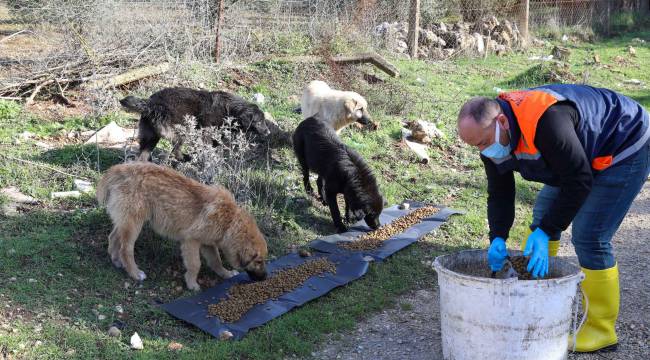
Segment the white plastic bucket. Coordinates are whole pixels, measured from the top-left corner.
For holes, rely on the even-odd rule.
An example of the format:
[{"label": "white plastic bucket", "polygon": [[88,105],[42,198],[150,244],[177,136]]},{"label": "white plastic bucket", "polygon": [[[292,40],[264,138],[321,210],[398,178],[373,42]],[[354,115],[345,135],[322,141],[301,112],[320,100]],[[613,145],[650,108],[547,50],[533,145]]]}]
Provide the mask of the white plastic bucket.
[{"label": "white plastic bucket", "polygon": [[[470,268],[485,269],[489,273],[486,250],[469,250],[437,257],[434,263],[438,276],[443,357],[448,360],[485,359],[514,360],[543,360],[566,359],[568,342],[572,321],[572,308],[579,284],[584,277],[578,266],[556,257],[550,258],[549,273],[555,278],[546,280],[495,279],[464,274],[457,271]],[[513,250],[510,256],[522,254]]]}]

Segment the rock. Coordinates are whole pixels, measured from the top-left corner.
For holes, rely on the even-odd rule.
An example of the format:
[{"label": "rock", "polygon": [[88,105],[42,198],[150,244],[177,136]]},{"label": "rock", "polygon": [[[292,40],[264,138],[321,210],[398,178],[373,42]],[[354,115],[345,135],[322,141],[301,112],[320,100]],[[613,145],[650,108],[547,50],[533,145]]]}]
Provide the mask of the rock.
[{"label": "rock", "polygon": [[222,341],[227,341],[233,338],[234,335],[229,331],[227,330],[221,330],[223,331],[219,332],[219,339]]},{"label": "rock", "polygon": [[11,282],[16,282],[17,280],[17,278],[16,277],[12,277],[8,280]]},{"label": "rock", "polygon": [[498,44],[497,46],[496,44],[495,51],[496,55],[500,56],[505,55],[507,51],[507,47],[506,46],[502,44]]},{"label": "rock", "polygon": [[0,194],[7,198],[11,201],[16,203],[33,205],[38,204],[38,200],[30,196],[26,195],[22,193],[15,187],[8,187],[0,190]]},{"label": "rock", "polygon": [[552,54],[556,59],[567,62],[568,61],[571,54],[571,50],[568,48],[560,46],[555,46],[552,50]]},{"label": "rock", "polygon": [[102,314],[98,315],[98,320],[101,321],[105,320],[106,318],[106,316]]},{"label": "rock", "polygon": [[363,257],[363,260],[367,262],[370,262],[375,261],[374,257],[367,255]]},{"label": "rock", "polygon": [[476,50],[478,54],[484,54],[485,52],[485,43],[482,35],[476,32],[471,35],[475,38],[476,48]]},{"label": "rock", "polygon": [[510,35],[506,32],[504,31],[500,33],[500,36],[502,40],[502,44],[509,48],[513,47],[512,46],[512,39]]},{"label": "rock", "polygon": [[120,314],[122,314],[124,311],[122,306],[120,305],[116,305],[115,307],[115,311]]},{"label": "rock", "polygon": [[168,346],[168,350],[173,351],[179,351],[183,349],[183,345],[177,342],[170,342]]},{"label": "rock", "polygon": [[515,35],[512,25],[510,21],[506,19],[507,20],[504,20],[502,25],[503,29],[504,30],[510,35]]},{"label": "rock", "polygon": [[438,43],[438,37],[433,31],[429,30],[420,29],[420,35],[419,40],[420,44],[428,46],[434,45]]},{"label": "rock", "polygon": [[309,251],[305,249],[301,249],[297,251],[300,257],[304,257],[303,258],[312,256],[312,253]]},{"label": "rock", "polygon": [[260,105],[263,105],[265,102],[265,97],[263,94],[259,93],[254,93],[252,97],[254,102]]},{"label": "rock", "polygon": [[28,278],[28,283],[36,283],[37,281],[36,279],[30,278],[29,280]]},{"label": "rock", "polygon": [[444,22],[440,22],[438,25],[438,27],[439,31],[444,32],[448,32],[448,29],[445,23]]},{"label": "rock", "polygon": [[[84,144],[92,144],[96,143],[105,144],[113,144],[122,143],[126,142],[129,137],[127,129],[125,129],[119,126],[113,121],[107,125],[103,128],[98,131],[89,138]],[[130,130],[131,132],[134,130]]]},{"label": "rock", "polygon": [[121,335],[121,330],[114,326],[111,326],[108,330],[108,335],[111,337],[120,337]]},{"label": "rock", "polygon": [[594,54],[593,56],[593,60],[595,64],[600,64],[601,62],[600,58],[598,54]]},{"label": "rock", "polygon": [[143,348],[143,343],[140,337],[137,332],[135,332],[130,339],[130,344],[132,349],[138,350],[142,350]]},{"label": "rock", "polygon": [[28,131],[24,131],[17,136],[19,139],[26,140],[33,138],[36,135]]},{"label": "rock", "polygon": [[398,209],[403,210],[408,210],[410,208],[410,204],[406,202],[403,203],[398,206]]},{"label": "rock", "polygon": [[644,44],[647,42],[645,40],[638,38],[634,38],[630,41],[637,43]]},{"label": "rock", "polygon": [[565,43],[569,40],[569,37],[565,34],[561,37],[561,41]]},{"label": "rock", "polygon": [[446,54],[444,50],[440,48],[431,48],[429,54],[429,58],[436,60],[446,59]]},{"label": "rock", "polygon": [[632,56],[636,56],[636,49],[634,47],[630,46],[628,48],[628,53]]},{"label": "rock", "polygon": [[401,53],[406,53],[408,50],[408,46],[405,41],[401,40],[398,40],[397,43],[397,48],[396,50]]},{"label": "rock", "polygon": [[404,128],[402,128],[402,141],[415,153],[422,163],[427,164],[430,160],[427,149],[427,145],[424,145],[410,140],[411,134],[411,130]]},{"label": "rock", "polygon": [[73,181],[74,185],[74,189],[83,193],[93,192],[93,187],[91,182],[84,180],[78,179],[74,179]]},{"label": "rock", "polygon": [[63,198],[77,198],[81,196],[81,192],[77,191],[66,191],[64,192],[52,192],[50,195],[52,199]]},{"label": "rock", "polygon": [[33,144],[41,149],[48,150],[53,148],[52,145],[46,143],[41,141],[38,141]]}]

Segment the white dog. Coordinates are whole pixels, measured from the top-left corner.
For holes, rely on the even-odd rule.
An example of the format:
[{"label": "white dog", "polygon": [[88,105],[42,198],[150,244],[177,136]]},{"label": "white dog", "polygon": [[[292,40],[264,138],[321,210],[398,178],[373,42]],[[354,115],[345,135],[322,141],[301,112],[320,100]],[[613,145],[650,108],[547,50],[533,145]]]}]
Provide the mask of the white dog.
[{"label": "white dog", "polygon": [[329,87],[327,83],[318,80],[314,80],[307,85],[303,92],[301,102],[301,111],[303,115],[303,119],[314,117],[331,125],[334,130],[339,134],[343,128],[355,122],[365,125],[369,125],[371,121],[367,108],[367,102],[362,96],[355,92],[335,90]]}]

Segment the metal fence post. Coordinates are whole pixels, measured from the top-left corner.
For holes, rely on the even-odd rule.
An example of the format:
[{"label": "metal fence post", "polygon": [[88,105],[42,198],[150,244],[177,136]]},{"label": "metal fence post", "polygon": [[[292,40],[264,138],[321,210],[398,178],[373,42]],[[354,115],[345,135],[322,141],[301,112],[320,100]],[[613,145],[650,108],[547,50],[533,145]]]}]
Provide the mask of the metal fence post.
[{"label": "metal fence post", "polygon": [[418,39],[419,31],[420,9],[420,0],[411,0],[410,5],[410,14],[408,34],[408,43],[409,53],[412,59],[416,59],[418,55]]},{"label": "metal fence post", "polygon": [[219,63],[221,54],[222,40],[221,42],[222,31],[224,16],[224,6],[225,0],[217,0],[217,6],[218,12],[217,17],[215,23],[215,48],[214,55],[216,63]]}]

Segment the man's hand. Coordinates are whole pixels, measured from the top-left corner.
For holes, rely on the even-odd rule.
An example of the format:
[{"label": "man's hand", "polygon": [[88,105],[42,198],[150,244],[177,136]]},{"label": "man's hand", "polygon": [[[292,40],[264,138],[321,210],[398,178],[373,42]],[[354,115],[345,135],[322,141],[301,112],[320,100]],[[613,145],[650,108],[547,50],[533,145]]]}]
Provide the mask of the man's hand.
[{"label": "man's hand", "polygon": [[500,271],[504,264],[507,255],[508,255],[504,238],[497,237],[493,239],[488,250],[488,263],[490,267],[493,272]]},{"label": "man's hand", "polygon": [[549,260],[548,249],[549,236],[539,227],[528,237],[524,252],[524,256],[531,256],[526,270],[531,273],[534,278],[544,278],[548,273],[548,264]]}]

